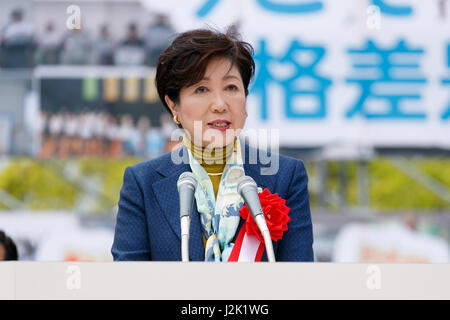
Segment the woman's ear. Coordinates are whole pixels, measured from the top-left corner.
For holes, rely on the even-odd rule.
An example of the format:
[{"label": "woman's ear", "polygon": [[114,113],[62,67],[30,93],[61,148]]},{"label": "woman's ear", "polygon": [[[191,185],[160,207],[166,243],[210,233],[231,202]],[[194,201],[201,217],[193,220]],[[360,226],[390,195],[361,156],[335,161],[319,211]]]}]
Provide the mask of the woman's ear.
[{"label": "woman's ear", "polygon": [[176,111],[176,106],[175,102],[172,101],[168,96],[169,95],[165,95],[165,97],[164,98],[167,105],[171,111],[173,117],[174,116],[177,114]]}]

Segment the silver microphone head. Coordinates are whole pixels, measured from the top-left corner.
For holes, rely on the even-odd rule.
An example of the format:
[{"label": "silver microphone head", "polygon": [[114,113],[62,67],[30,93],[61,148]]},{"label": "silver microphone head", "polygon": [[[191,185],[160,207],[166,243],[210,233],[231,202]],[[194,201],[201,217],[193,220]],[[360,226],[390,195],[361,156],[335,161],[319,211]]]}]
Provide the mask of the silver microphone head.
[{"label": "silver microphone head", "polygon": [[185,184],[189,185],[190,186],[195,190],[196,190],[198,184],[196,179],[193,173],[191,172],[184,172],[179,176],[177,184],[178,193],[180,191],[180,187]]},{"label": "silver microphone head", "polygon": [[247,206],[254,219],[256,219],[256,215],[260,215],[264,216],[259,199],[258,192],[258,188],[256,182],[249,176],[242,176],[238,181],[237,186],[237,190],[239,194],[243,199]]},{"label": "silver microphone head", "polygon": [[257,191],[257,185],[253,178],[252,178],[249,176],[244,176],[240,177],[237,183],[237,192],[242,196],[243,187],[244,189],[246,186],[250,186],[256,189]]},{"label": "silver microphone head", "polygon": [[192,172],[185,172],[180,175],[177,183],[177,187],[179,195],[180,207],[180,218],[186,216],[190,218],[192,213],[194,201],[194,196],[197,186],[197,180]]}]

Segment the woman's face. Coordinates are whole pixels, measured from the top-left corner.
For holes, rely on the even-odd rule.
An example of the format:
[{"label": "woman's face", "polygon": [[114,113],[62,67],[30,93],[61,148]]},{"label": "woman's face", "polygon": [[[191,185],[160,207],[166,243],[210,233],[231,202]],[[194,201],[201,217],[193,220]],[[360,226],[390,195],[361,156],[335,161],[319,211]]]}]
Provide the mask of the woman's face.
[{"label": "woman's face", "polygon": [[236,66],[231,67],[231,62],[228,58],[218,57],[211,60],[206,69],[203,79],[199,82],[191,86],[182,88],[179,95],[179,105],[171,101],[166,94],[165,99],[174,116],[176,115],[182,126],[190,135],[191,140],[197,145],[210,148],[222,147],[232,142],[243,127],[247,116],[246,111],[246,99],[245,90],[241,76]]}]

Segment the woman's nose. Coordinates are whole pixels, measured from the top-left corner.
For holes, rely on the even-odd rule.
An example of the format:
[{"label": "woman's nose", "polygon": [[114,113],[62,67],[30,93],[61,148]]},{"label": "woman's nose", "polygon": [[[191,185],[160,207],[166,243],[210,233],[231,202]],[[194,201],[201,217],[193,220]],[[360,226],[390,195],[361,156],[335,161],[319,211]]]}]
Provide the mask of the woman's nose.
[{"label": "woman's nose", "polygon": [[214,112],[218,112],[222,113],[222,112],[226,111],[227,107],[225,99],[219,94],[215,94],[214,97],[214,98],[211,102],[211,110]]}]

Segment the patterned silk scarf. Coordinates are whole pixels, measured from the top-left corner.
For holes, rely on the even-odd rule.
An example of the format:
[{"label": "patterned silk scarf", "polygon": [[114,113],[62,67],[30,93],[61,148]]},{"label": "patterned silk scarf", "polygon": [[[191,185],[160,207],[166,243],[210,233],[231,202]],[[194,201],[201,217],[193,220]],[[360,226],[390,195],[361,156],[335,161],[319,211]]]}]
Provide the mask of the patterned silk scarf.
[{"label": "patterned silk scarf", "polygon": [[[199,163],[192,154],[191,150],[187,148],[189,156],[190,167],[198,182],[198,186],[195,193],[195,197],[200,218],[203,232],[207,240],[205,247],[205,261],[221,261],[226,262],[232,250],[234,244],[229,242],[234,238],[240,219],[239,209],[243,206],[243,200],[237,192],[237,182],[240,177],[245,175],[244,170],[239,139],[235,139],[233,150],[227,160],[221,179],[216,199],[214,193],[213,185],[206,171]],[[188,139],[185,135],[183,143],[188,144]]]}]

